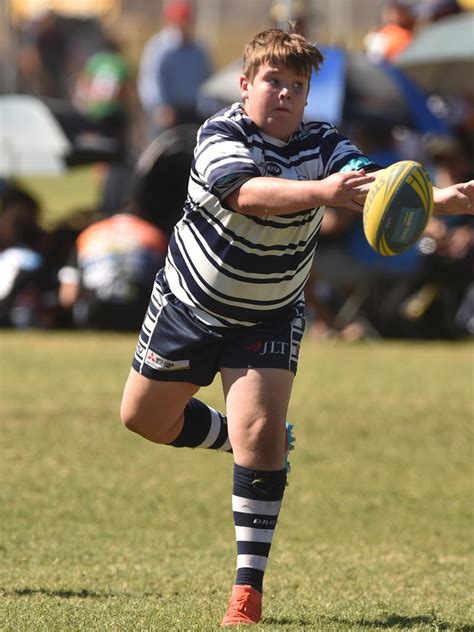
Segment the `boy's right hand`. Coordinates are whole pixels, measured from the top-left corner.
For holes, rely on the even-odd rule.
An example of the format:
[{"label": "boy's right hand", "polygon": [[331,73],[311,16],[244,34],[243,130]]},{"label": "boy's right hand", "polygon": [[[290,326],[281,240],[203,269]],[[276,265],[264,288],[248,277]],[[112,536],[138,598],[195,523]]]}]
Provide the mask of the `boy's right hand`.
[{"label": "boy's right hand", "polygon": [[357,171],[351,171],[333,174],[323,180],[319,181],[321,198],[324,204],[334,207],[340,207],[356,211],[362,212],[365,200],[371,185],[375,179],[375,173],[366,174],[364,170],[362,169]]}]

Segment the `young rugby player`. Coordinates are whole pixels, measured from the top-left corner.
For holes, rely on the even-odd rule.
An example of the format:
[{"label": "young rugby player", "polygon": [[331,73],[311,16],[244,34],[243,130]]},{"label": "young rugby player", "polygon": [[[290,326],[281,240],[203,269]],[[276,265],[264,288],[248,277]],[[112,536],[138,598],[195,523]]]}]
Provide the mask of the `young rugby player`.
[{"label": "young rugby player", "polygon": [[[245,48],[243,74],[240,80],[242,100],[207,120],[199,130],[183,218],[175,228],[164,269],[159,271],[122,400],[122,420],[127,427],[152,441],[177,447],[199,447],[229,451],[232,445],[234,468],[232,504],[237,544],[237,573],[228,609],[221,625],[256,624],[261,618],[262,582],[287,479],[285,454],[291,445],[285,423],[304,325],[303,289],[310,271],[325,206],[342,207],[360,211],[377,167],[329,123],[302,122],[311,73],[324,62],[320,51],[298,34],[273,28],[257,35]],[[445,212],[464,211],[472,205],[474,184],[453,187],[437,200]],[[214,410],[195,397],[200,387],[210,384],[220,371],[226,405],[226,414]]]}]

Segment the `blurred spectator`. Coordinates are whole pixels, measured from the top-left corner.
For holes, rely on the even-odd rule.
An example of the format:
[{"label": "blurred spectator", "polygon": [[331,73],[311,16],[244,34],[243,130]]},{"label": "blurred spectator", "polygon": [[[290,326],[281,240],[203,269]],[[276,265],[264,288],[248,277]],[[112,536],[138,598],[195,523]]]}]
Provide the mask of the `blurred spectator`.
[{"label": "blurred spectator", "polygon": [[[308,304],[315,317],[308,334],[317,339],[338,336],[350,341],[373,336],[415,338],[453,338],[474,332],[474,220],[472,216],[436,217],[432,219],[418,244],[396,257],[382,257],[371,249],[364,236],[362,218],[352,213],[328,208],[324,219],[312,277],[307,288]],[[473,159],[463,138],[433,137],[427,139],[423,147],[434,184],[443,188],[459,182],[471,180],[474,176]],[[348,133],[371,159],[383,167],[400,159],[391,140],[391,130],[373,122],[351,127]]]},{"label": "blurred spectator", "polygon": [[68,76],[69,38],[59,15],[51,10],[47,10],[29,24],[22,35],[19,48],[18,61],[19,71],[25,83],[25,88],[28,93],[51,98],[68,98]]},{"label": "blurred spectator", "polygon": [[58,272],[68,262],[80,232],[91,224],[92,210],[85,208],[73,212],[45,232],[43,252],[44,262],[44,273],[42,285],[42,312],[41,316],[42,326],[46,328],[69,328],[73,325],[70,310],[64,310],[59,304],[58,296],[59,288]]},{"label": "blurred spectator", "polygon": [[418,24],[421,28],[425,24],[431,22],[435,22],[446,17],[460,13],[462,9],[457,0],[419,0],[415,4],[414,8],[416,13]]},{"label": "blurred spectator", "polygon": [[114,139],[120,146],[124,146],[129,122],[129,113],[132,91],[132,86],[130,78],[130,70],[124,57],[121,53],[118,43],[111,38],[107,38],[104,42],[102,49],[92,55],[86,62],[76,82],[74,101],[76,106],[85,119],[85,125],[89,124],[91,130],[95,131],[106,137]]},{"label": "blurred spectator", "polygon": [[73,324],[80,328],[86,328],[116,330],[136,330],[142,321],[149,301],[149,296],[155,275],[164,262],[168,241],[164,233],[131,211],[119,212],[109,217],[98,220],[81,232],[77,240],[69,262],[59,272],[59,303],[66,310],[72,310]]},{"label": "blurred spectator", "polygon": [[154,138],[165,129],[185,123],[200,123],[201,119],[197,110],[198,89],[202,82],[210,76],[211,65],[206,51],[194,38],[194,17],[191,4],[183,0],[171,0],[164,8],[163,17],[166,26],[147,42],[143,51],[139,66],[138,87],[139,96],[148,120],[149,141]]},{"label": "blurred spectator", "polygon": [[[321,339],[338,336],[350,341],[368,337],[378,337],[389,333],[391,326],[394,334],[396,324],[389,312],[394,311],[411,286],[411,280],[417,272],[422,257],[415,246],[395,257],[384,257],[373,250],[364,235],[362,216],[342,209],[326,208],[311,277],[306,290],[307,304],[312,311],[313,321],[308,334],[315,339]],[[381,121],[361,118],[353,121],[347,133],[355,143],[373,161],[382,167],[387,166],[401,159],[396,149],[391,126]]]},{"label": "blurred spectator", "polygon": [[[414,290],[402,304],[400,312],[404,318],[412,323],[420,335],[442,337],[442,336],[455,337],[461,334],[474,334],[474,218],[468,215],[452,217],[437,216],[431,219],[419,246],[424,255],[423,264],[414,283]],[[433,166],[432,176],[435,186],[445,187],[474,177],[474,170],[472,158],[463,143],[454,139],[430,139],[425,146]]]},{"label": "blurred spectator", "polygon": [[98,204],[98,211],[104,215],[109,216],[114,214],[118,208],[122,208],[129,203],[133,194],[135,161],[136,162],[135,156],[131,155],[124,155],[122,161],[114,161],[109,164],[105,164],[97,165],[95,169],[100,185],[99,186],[101,192]]},{"label": "blurred spectator", "polygon": [[41,251],[43,234],[39,224],[40,207],[37,201],[25,191],[13,186],[4,191],[1,200],[0,225],[0,325],[19,328],[24,328],[40,324],[41,302],[41,278],[44,263]]},{"label": "blurred spectator", "polygon": [[308,34],[308,22],[310,17],[307,4],[304,0],[294,0],[290,4],[286,1],[277,2],[272,5],[270,12],[270,17],[272,25],[276,28],[286,28],[290,21],[294,26],[294,31],[299,33],[306,37]]},{"label": "blurred spectator", "polygon": [[424,143],[424,149],[432,166],[432,176],[436,186],[442,188],[457,183],[474,178],[474,157],[471,153],[472,148],[466,143],[466,139],[463,135],[458,138],[452,137],[428,137]]},{"label": "blurred spectator", "polygon": [[390,0],[383,9],[381,18],[382,24],[380,28],[374,29],[367,34],[364,41],[365,48],[368,55],[373,61],[393,61],[411,42],[413,37],[416,19],[413,7],[413,3],[408,0]]},{"label": "blurred spectator", "polygon": [[474,334],[474,304],[473,300],[474,282],[474,223],[471,216],[466,216],[457,223],[452,223],[435,218],[431,221],[424,236],[420,242],[420,248],[425,255],[423,265],[413,284],[412,291],[401,304],[399,311],[401,316],[412,325],[412,330],[417,337],[455,338],[463,334]]},{"label": "blurred spectator", "polygon": [[177,222],[182,216],[187,193],[189,176],[192,163],[198,127],[194,125],[180,125],[161,134],[144,150],[137,163],[133,179],[132,196],[138,208],[142,209],[144,216],[152,223],[170,237]]}]

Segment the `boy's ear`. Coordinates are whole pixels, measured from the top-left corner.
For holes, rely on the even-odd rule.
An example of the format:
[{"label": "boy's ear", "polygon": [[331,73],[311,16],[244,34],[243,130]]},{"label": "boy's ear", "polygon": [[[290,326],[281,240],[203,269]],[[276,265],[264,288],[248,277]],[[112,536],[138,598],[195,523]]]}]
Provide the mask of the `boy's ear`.
[{"label": "boy's ear", "polygon": [[241,95],[244,101],[248,96],[248,87],[250,82],[249,81],[245,76],[246,75],[241,75],[239,81],[239,83]]}]

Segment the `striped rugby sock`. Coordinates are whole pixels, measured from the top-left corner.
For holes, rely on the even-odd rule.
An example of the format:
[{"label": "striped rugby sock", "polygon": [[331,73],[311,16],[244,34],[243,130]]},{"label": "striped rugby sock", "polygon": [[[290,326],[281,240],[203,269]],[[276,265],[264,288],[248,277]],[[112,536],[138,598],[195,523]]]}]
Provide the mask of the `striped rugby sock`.
[{"label": "striped rugby sock", "polygon": [[228,435],[226,416],[197,399],[192,398],[188,403],[184,411],[184,421],[182,431],[174,441],[169,444],[175,447],[205,448],[230,452],[232,451]]},{"label": "striped rugby sock", "polygon": [[261,593],[263,586],[263,578],[267,563],[273,536],[278,517],[285,488],[287,474],[285,469],[267,472],[251,470],[234,464],[234,479],[232,505],[237,545],[237,574],[235,584],[249,585]]}]

